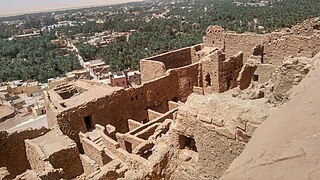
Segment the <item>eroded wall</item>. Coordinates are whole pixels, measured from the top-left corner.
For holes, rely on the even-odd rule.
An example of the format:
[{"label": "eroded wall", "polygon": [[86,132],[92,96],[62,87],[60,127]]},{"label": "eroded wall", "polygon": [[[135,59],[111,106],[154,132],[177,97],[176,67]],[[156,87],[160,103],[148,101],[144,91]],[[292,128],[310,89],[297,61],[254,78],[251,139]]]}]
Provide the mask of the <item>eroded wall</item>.
[{"label": "eroded wall", "polygon": [[142,82],[146,82],[160,77],[165,75],[165,72],[170,69],[180,68],[186,66],[190,65],[199,61],[199,57],[195,54],[203,48],[202,44],[201,44],[193,46],[189,47],[188,47],[165,53],[155,56],[140,60],[140,66],[141,76]]},{"label": "eroded wall", "polygon": [[162,62],[146,60],[142,59],[141,61],[140,59],[140,71],[142,72],[141,75],[141,81],[144,82],[150,81],[150,80],[158,78],[164,75],[165,75],[166,69],[163,63]]},{"label": "eroded wall", "polygon": [[275,32],[262,35],[253,33],[238,34],[234,32],[228,32],[216,26],[212,26],[207,29],[207,34],[204,38],[204,45],[207,46],[216,47],[224,49],[226,54],[226,59],[233,55],[239,52],[239,51],[243,51],[244,60],[246,61],[252,54],[252,50],[254,46],[260,44],[264,46],[264,63],[278,65],[284,60],[284,57],[291,56],[298,56],[313,57],[316,53],[320,51],[320,36],[316,34],[309,36],[304,36],[295,34],[291,34],[290,31],[286,32]]},{"label": "eroded wall", "polygon": [[225,53],[218,49],[216,51],[202,59],[201,58],[202,78],[204,90],[206,94],[214,92],[224,92],[230,89],[237,87],[237,79],[241,70],[243,66],[243,53],[239,52],[235,55],[226,60]]},{"label": "eroded wall", "polygon": [[223,92],[233,88],[237,87],[237,79],[241,70],[243,66],[243,52],[238,52],[237,54],[231,57],[227,60],[223,62],[219,62],[218,72],[220,73],[218,75],[219,79],[219,92]]},{"label": "eroded wall", "polygon": [[30,139],[35,138],[44,134],[48,132],[49,130],[45,128],[41,128],[43,129],[35,130],[28,130],[20,132],[15,132],[11,134],[9,134],[3,131],[0,132],[0,167],[6,167],[7,169],[10,173],[11,174],[9,178],[14,178],[15,176],[24,172],[28,169],[30,169],[30,165],[27,159],[26,152],[26,150],[24,140],[26,139]]},{"label": "eroded wall", "polygon": [[145,59],[151,61],[155,61],[162,62],[164,65],[166,69],[166,70],[180,67],[188,65],[192,63],[192,54],[191,56],[192,47],[188,47],[186,48],[180,49],[155,56],[147,58]]},{"label": "eroded wall", "polygon": [[199,65],[198,63],[168,71],[166,75],[156,79],[149,81],[138,87],[118,90],[106,95],[102,98],[94,99],[79,106],[64,109],[60,112],[56,109],[52,108],[53,114],[57,114],[56,118],[59,126],[63,133],[67,135],[79,144],[80,143],[78,133],[87,131],[86,125],[83,118],[90,116],[92,128],[96,124],[100,124],[104,126],[109,124],[115,127],[117,132],[125,133],[129,131],[128,119],[132,119],[141,122],[145,123],[149,121],[147,109],[151,109],[161,113],[167,112],[169,110],[168,101],[184,101],[193,92],[193,86],[199,85],[199,78],[198,71]]}]

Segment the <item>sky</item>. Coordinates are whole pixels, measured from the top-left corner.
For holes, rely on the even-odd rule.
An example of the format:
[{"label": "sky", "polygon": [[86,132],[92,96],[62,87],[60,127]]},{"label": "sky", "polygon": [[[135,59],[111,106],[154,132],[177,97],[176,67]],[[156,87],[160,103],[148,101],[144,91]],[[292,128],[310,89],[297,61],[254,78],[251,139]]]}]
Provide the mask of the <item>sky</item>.
[{"label": "sky", "polygon": [[127,2],[142,1],[140,0],[0,0],[0,15],[8,15],[24,13],[31,12],[47,11],[48,10],[61,9],[77,7],[86,6],[91,6],[105,4],[110,4],[123,3]]}]

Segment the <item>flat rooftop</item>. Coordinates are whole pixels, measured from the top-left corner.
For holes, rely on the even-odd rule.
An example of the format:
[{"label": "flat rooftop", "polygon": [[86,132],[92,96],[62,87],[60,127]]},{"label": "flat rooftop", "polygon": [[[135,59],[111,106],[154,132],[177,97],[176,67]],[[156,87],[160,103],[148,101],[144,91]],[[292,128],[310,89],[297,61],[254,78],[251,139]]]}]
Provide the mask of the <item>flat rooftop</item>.
[{"label": "flat rooftop", "polygon": [[108,85],[92,81],[86,80],[76,80],[78,81],[63,84],[59,86],[58,86],[54,89],[48,91],[49,98],[51,102],[55,105],[58,110],[63,110],[81,105],[99,98],[104,97],[111,94],[115,91],[122,89],[124,88],[119,87],[112,87]]},{"label": "flat rooftop", "polygon": [[4,105],[0,105],[0,123],[2,119],[13,114],[14,114],[15,111],[12,107]]},{"label": "flat rooftop", "polygon": [[50,131],[44,135],[31,140],[30,141],[35,144],[41,148],[41,150],[46,157],[48,157],[51,155],[64,149],[68,149],[71,147],[73,147],[77,145],[69,138],[61,133],[59,130],[55,129]]}]

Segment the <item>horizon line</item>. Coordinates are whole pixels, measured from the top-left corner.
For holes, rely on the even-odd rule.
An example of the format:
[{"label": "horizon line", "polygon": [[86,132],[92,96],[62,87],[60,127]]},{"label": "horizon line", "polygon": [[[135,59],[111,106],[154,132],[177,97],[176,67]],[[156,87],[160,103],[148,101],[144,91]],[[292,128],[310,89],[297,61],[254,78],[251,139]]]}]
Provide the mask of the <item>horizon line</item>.
[{"label": "horizon line", "polygon": [[148,1],[146,0],[133,0],[131,1],[119,3],[113,2],[115,3],[105,3],[99,4],[87,5],[83,5],[71,7],[59,8],[46,9],[38,10],[33,10],[21,12],[12,13],[8,14],[0,14],[0,18],[11,17],[25,15],[41,13],[48,13],[57,11],[61,11],[72,10],[81,9],[97,7],[109,6],[116,5],[125,4],[141,2]]}]

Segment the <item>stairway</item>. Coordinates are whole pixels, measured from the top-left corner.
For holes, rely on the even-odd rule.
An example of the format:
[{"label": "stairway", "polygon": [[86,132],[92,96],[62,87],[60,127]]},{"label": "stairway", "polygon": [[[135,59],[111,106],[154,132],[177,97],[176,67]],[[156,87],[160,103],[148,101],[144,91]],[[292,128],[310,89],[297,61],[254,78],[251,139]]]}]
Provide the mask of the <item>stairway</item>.
[{"label": "stairway", "polygon": [[104,145],[102,140],[100,136],[99,138],[95,139],[93,142],[103,148],[105,148],[105,145]]},{"label": "stairway", "polygon": [[99,132],[98,132],[94,130],[92,131],[87,133],[90,139],[96,144],[103,148],[105,148],[105,145],[104,145],[100,135]]}]

